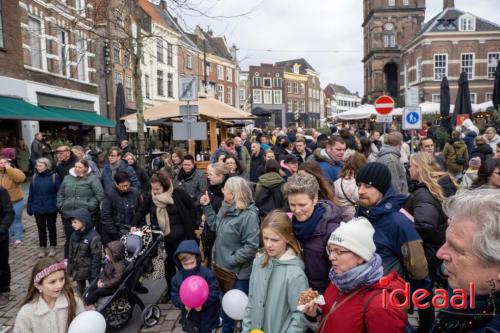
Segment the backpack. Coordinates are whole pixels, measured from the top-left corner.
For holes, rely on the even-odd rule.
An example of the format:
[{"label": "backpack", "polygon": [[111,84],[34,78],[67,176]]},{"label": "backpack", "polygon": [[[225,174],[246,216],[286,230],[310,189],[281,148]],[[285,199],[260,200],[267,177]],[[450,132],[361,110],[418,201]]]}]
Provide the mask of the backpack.
[{"label": "backpack", "polygon": [[284,198],[283,194],[281,190],[282,183],[270,188],[262,187],[260,191],[255,200],[255,204],[259,209],[259,216],[264,217],[273,210],[282,208],[284,204]]}]

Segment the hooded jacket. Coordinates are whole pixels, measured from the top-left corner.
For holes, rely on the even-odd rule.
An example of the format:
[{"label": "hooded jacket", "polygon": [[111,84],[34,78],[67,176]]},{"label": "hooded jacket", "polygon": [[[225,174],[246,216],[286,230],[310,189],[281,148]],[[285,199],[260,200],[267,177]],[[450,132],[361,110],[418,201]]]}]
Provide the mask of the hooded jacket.
[{"label": "hooded jacket", "polygon": [[40,174],[38,171],[34,174],[30,183],[29,191],[29,195],[27,203],[27,211],[29,215],[40,214],[57,213],[58,209],[56,204],[57,194],[59,188],[61,184],[61,179],[55,171],[46,170]]},{"label": "hooded jacket", "polygon": [[104,232],[112,239],[119,239],[121,226],[120,228],[119,224],[130,226],[131,223],[134,216],[139,210],[142,204],[141,195],[137,189],[131,188],[126,192],[119,191],[114,187],[110,192],[105,194],[101,209],[101,224]]},{"label": "hooded jacket", "polygon": [[79,208],[84,208],[91,212],[96,211],[99,207],[99,205],[104,196],[103,188],[98,178],[92,174],[90,169],[88,169],[88,174],[84,176],[80,177],[75,174],[74,167],[70,171],[68,176],[64,178],[62,183],[57,193],[57,208],[65,215],[70,211]]},{"label": "hooded jacket", "polygon": [[320,218],[311,237],[306,240],[299,240],[302,248],[305,266],[305,272],[307,276],[310,287],[322,294],[327,287],[330,280],[328,276],[330,262],[325,250],[329,238],[331,234],[339,225],[342,220],[340,209],[329,201],[323,200],[319,200],[316,206],[320,206],[325,210]]},{"label": "hooded jacket", "polygon": [[[382,291],[386,288],[388,296],[394,289],[404,289],[404,280],[394,272],[384,276],[388,281],[388,286],[384,287],[378,282],[370,286],[360,286],[355,290],[349,293],[342,294],[334,284],[330,283],[325,293],[324,297],[326,303],[322,310],[323,317],[329,313],[331,308],[335,304],[341,304],[328,318],[323,328],[319,333],[335,332],[336,333],[361,333],[365,332],[374,333],[399,333],[404,332],[407,320],[407,313],[402,309],[391,307],[388,302],[386,310],[382,305],[383,296]],[[346,303],[340,303],[357,290],[361,290],[345,302]],[[319,327],[319,322],[314,325],[309,325],[315,328]],[[365,319],[363,323],[363,311]]]},{"label": "hooded jacket", "polygon": [[4,168],[0,168],[0,187],[4,188],[9,194],[11,201],[14,203],[23,199],[24,195],[21,184],[26,180],[26,176],[21,170],[14,167],[8,169]]},{"label": "hooded jacket", "polygon": [[67,218],[71,219],[77,219],[85,224],[84,230],[76,230],[72,233],[69,246],[68,269],[68,274],[76,281],[83,280],[94,279],[99,275],[101,263],[102,247],[101,239],[99,235],[93,228],[93,222],[90,213],[85,209],[79,208],[67,213]]},{"label": "hooded jacket", "polygon": [[384,144],[378,153],[378,157],[377,161],[387,166],[391,174],[391,178],[392,186],[399,192],[404,194],[408,194],[408,185],[406,176],[406,172],[404,167],[400,160],[401,158],[401,153],[395,147],[388,145]]},{"label": "hooded jacket", "polygon": [[373,207],[367,208],[358,205],[357,212],[358,216],[366,217],[372,224],[375,230],[373,238],[376,247],[376,251],[381,257],[384,270],[384,274],[394,271],[401,276],[410,278],[417,281],[416,288],[428,287],[428,273],[427,264],[421,238],[417,232],[413,223],[409,220],[407,216],[400,212],[401,208],[407,200],[407,196],[396,192],[392,186],[391,186],[383,197],[382,200]]},{"label": "hooded jacket", "polygon": [[451,174],[456,175],[463,171],[464,165],[461,165],[456,162],[456,158],[463,158],[467,161],[469,158],[469,156],[466,144],[460,140],[452,140],[446,144],[443,151],[443,155],[447,162],[448,170]]},{"label": "hooded jacket", "polygon": [[[212,270],[201,265],[201,258],[199,248],[195,240],[184,240],[179,245],[175,253],[173,258],[178,270],[171,282],[172,286],[171,296],[171,300],[174,305],[181,310],[181,321],[187,317],[188,320],[192,321],[200,328],[200,332],[211,332],[219,323],[220,308],[219,293],[219,289],[216,277]],[[205,279],[209,287],[209,293],[208,298],[202,307],[202,311],[191,310],[188,314],[179,296],[179,290],[182,283],[186,278],[194,275],[200,276]],[[183,269],[182,264],[177,257],[181,253],[188,253],[196,256],[197,260],[197,264],[195,268],[190,270]]]},{"label": "hooded jacket", "polygon": [[114,182],[113,177],[116,171],[125,171],[128,175],[130,180],[131,186],[139,190],[140,190],[141,186],[133,167],[129,166],[127,162],[123,160],[120,160],[117,167],[113,168],[108,162],[103,168],[101,176],[102,187],[106,193],[110,191],[113,187]]},{"label": "hooded jacket", "polygon": [[114,288],[118,287],[123,280],[126,269],[125,252],[125,247],[121,241],[115,241],[107,243],[106,247],[110,251],[113,258],[113,263],[106,259],[103,269],[99,275],[99,280],[104,284],[103,288]]},{"label": "hooded jacket", "polygon": [[14,219],[14,215],[15,215],[14,211],[8,192],[4,189],[0,187],[0,242],[7,240],[9,235],[8,231]]},{"label": "hooded jacket", "polygon": [[255,258],[250,279],[249,290],[249,300],[245,311],[245,315],[243,321],[243,332],[249,332],[253,329],[259,329],[265,332],[286,333],[303,333],[307,327],[307,323],[303,314],[297,310],[298,301],[300,294],[308,288],[307,278],[304,271],[304,263],[292,249],[288,248],[286,252],[279,258],[271,258],[265,268],[261,266],[265,257],[262,255]]},{"label": "hooded jacket", "polygon": [[210,204],[202,207],[203,211],[206,217],[206,223],[210,229],[216,233],[212,259],[215,263],[237,274],[238,279],[249,279],[253,260],[259,245],[259,219],[258,210],[253,203],[246,209],[241,210],[232,205],[224,203],[223,204],[217,215]]},{"label": "hooded jacket", "polygon": [[342,160],[337,162],[332,160],[332,158],[328,154],[325,148],[316,150],[313,155],[315,160],[319,163],[325,177],[328,182],[333,183],[337,179],[340,172],[344,164]]},{"label": "hooded jacket", "polygon": [[474,148],[470,154],[470,158],[477,157],[475,156],[480,157],[482,163],[483,163],[488,159],[494,156],[494,152],[489,144],[485,143],[484,144],[478,145]]},{"label": "hooded jacket", "polygon": [[277,186],[279,186],[282,192],[283,192],[283,187],[285,183],[285,180],[278,173],[274,172],[269,172],[260,176],[256,185],[255,193],[254,194],[254,198],[257,198],[259,193],[262,189],[263,187],[268,188],[273,188]]}]

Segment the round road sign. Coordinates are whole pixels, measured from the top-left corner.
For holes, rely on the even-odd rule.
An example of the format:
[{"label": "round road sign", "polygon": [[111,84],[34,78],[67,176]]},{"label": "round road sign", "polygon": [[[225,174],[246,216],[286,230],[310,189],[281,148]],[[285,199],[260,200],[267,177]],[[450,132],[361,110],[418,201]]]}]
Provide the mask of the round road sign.
[{"label": "round road sign", "polygon": [[376,99],[374,104],[376,112],[380,115],[386,115],[392,112],[394,108],[395,102],[392,97],[384,95]]}]

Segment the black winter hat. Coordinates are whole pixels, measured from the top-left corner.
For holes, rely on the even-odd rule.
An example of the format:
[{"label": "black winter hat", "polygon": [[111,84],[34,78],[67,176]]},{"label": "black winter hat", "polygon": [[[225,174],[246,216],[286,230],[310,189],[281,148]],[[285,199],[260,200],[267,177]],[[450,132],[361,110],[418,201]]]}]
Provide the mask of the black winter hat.
[{"label": "black winter hat", "polygon": [[384,164],[377,162],[370,162],[365,165],[358,170],[356,177],[356,183],[364,183],[370,185],[374,187],[384,195],[387,191],[391,185],[391,175],[389,170]]}]

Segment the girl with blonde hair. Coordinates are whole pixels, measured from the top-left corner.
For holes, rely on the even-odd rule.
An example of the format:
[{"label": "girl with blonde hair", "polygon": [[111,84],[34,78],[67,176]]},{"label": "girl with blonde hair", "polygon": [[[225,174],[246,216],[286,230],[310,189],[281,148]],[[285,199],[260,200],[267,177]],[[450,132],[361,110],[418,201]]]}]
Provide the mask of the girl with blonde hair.
[{"label": "girl with blonde hair", "polygon": [[245,313],[243,324],[243,331],[247,332],[256,328],[266,332],[294,332],[301,333],[306,330],[306,321],[301,312],[297,310],[298,300],[302,292],[308,288],[308,282],[304,271],[305,267],[301,257],[301,250],[300,245],[294,235],[291,221],[285,212],[274,210],[268,214],[262,223],[262,229],[261,233],[264,246],[263,254],[255,258],[250,279],[249,301]]}]

